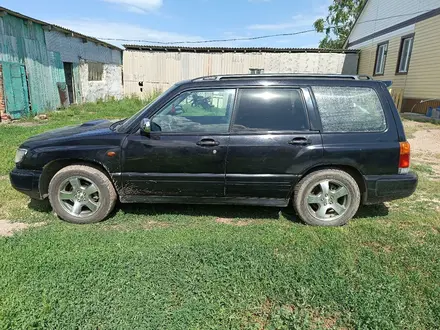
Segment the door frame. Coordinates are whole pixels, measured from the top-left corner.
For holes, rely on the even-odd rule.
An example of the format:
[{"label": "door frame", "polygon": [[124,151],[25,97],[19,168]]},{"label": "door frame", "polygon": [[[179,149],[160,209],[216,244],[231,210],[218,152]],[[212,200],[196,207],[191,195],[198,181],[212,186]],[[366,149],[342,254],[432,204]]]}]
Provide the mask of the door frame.
[{"label": "door frame", "polygon": [[[73,70],[73,63],[71,62],[62,62],[63,64],[63,70],[65,77],[65,79],[68,90],[69,104],[74,104],[76,103],[75,92],[75,84]],[[70,75],[71,77],[70,82],[70,86],[69,83],[66,73],[66,65],[70,66]]]},{"label": "door frame", "polygon": [[[31,98],[30,89],[27,72],[25,64],[5,61],[0,61],[0,65],[2,66],[2,73],[3,93],[5,108],[5,113],[9,114],[12,118],[17,119],[21,118],[23,114],[26,115],[32,115],[31,102]],[[21,89],[20,94],[23,98],[25,108],[17,115],[18,111],[13,111],[9,108],[8,103],[9,96],[15,97],[12,79],[13,78],[11,74],[12,66],[18,66],[20,71],[21,81]],[[9,72],[9,82],[5,73],[5,67],[8,67],[7,72]],[[15,103],[15,100],[12,101]]]},{"label": "door frame", "polygon": [[[219,181],[222,186],[222,196],[204,197],[199,195],[189,196],[188,195],[182,196],[169,195],[157,196],[153,195],[137,196],[124,196],[124,202],[130,202],[133,200],[140,202],[147,202],[154,200],[157,202],[175,200],[173,199],[190,200],[194,203],[194,199],[201,198],[211,198],[215,199],[224,197],[225,189],[226,161],[229,139],[230,122],[226,132],[156,132],[152,132],[147,136],[143,136],[139,128],[133,132],[128,134],[124,140],[122,152],[123,152],[122,162],[121,183],[124,190],[128,182],[127,177],[133,177],[133,173],[125,171],[124,164],[127,160],[127,146],[129,139],[138,140],[137,134],[145,139],[153,141],[158,140],[162,137],[169,139],[174,139],[178,140],[179,136],[194,137],[194,144],[196,148],[206,148],[201,146],[197,146],[197,142],[205,138],[220,138],[224,141],[221,147],[225,148],[224,153],[222,173],[210,173],[206,172],[196,173],[187,173],[183,172],[169,173],[165,173],[136,172],[136,177],[145,177],[145,179],[156,182],[160,181],[160,177],[164,177],[165,181],[170,178],[172,180],[178,177],[189,180],[193,179],[197,179],[194,184],[205,176],[208,182],[213,179],[222,176]],[[195,91],[211,91],[220,90],[218,91],[230,90],[234,91],[234,98],[230,105],[229,121],[231,122],[237,96],[238,87],[220,86],[213,87],[193,87],[181,89],[155,106],[149,113],[137,119],[139,122],[146,117],[151,120],[161,111],[184,93]],[[217,154],[214,151],[216,147],[210,149],[206,149],[214,152],[213,157]]]},{"label": "door frame", "polygon": [[[321,145],[320,158],[323,154],[322,134],[321,123],[318,111],[313,102],[311,91],[309,86],[299,85],[282,86],[272,85],[269,86],[245,86],[238,88],[229,132],[230,136],[226,164],[228,164],[231,153],[232,138],[243,136],[277,136],[297,135],[301,136],[305,135],[310,136],[316,136],[316,140],[319,140]],[[305,114],[308,125],[308,130],[279,130],[275,131],[271,130],[233,131],[232,128],[236,118],[241,90],[295,90],[299,91]],[[226,165],[225,185],[226,189],[225,197],[229,199],[232,198],[242,198],[252,200],[256,198],[262,200],[264,205],[269,205],[271,199],[277,200],[279,204],[288,204],[295,185],[301,177],[310,167],[305,163],[301,173],[288,174],[288,173],[279,174],[267,173],[250,174],[242,173],[228,173],[228,165]],[[277,179],[285,183],[289,182],[290,189],[287,192],[285,197],[277,196],[258,197],[230,196],[227,193],[229,181],[245,185],[248,183],[250,187],[256,184],[267,184]]]}]

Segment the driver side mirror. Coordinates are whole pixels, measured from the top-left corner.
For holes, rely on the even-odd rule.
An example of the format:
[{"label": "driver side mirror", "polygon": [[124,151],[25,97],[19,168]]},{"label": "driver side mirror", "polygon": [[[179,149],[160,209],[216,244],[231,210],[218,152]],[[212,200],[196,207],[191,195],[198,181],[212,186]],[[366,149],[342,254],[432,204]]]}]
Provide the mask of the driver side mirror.
[{"label": "driver side mirror", "polygon": [[151,133],[151,123],[150,119],[146,118],[145,118],[141,120],[140,126],[141,132],[142,132],[148,135]]}]

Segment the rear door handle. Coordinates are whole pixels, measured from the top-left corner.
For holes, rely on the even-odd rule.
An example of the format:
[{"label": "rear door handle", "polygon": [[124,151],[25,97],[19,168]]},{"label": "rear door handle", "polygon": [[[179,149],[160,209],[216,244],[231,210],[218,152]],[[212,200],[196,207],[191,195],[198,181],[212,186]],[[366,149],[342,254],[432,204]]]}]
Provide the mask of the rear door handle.
[{"label": "rear door handle", "polygon": [[217,141],[213,139],[203,139],[198,142],[197,141],[197,145],[207,147],[214,147],[219,145],[221,144]]},{"label": "rear door handle", "polygon": [[308,138],[302,137],[298,137],[296,138],[295,138],[290,141],[289,140],[289,144],[294,145],[310,145],[311,143],[311,142]]}]

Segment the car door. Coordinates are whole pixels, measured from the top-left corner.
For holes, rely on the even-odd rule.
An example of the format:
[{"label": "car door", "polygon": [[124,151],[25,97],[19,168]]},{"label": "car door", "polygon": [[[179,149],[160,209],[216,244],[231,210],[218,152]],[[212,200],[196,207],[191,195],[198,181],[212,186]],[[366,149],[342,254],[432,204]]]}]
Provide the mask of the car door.
[{"label": "car door", "polygon": [[239,90],[232,126],[227,159],[226,174],[226,197],[265,198],[287,200],[292,189],[304,171],[321,160],[323,153],[321,134],[318,130],[311,129],[309,115],[313,109],[308,89],[304,88],[248,88]]},{"label": "car door", "polygon": [[134,200],[143,201],[143,198],[154,196],[179,196],[183,198],[196,196],[211,197],[223,197],[225,186],[225,163],[229,137],[228,133],[235,96],[235,89],[209,89],[205,90],[191,90],[182,92],[151,117],[151,134],[137,133],[129,136],[124,147],[123,182],[123,195],[128,196],[137,196]]}]

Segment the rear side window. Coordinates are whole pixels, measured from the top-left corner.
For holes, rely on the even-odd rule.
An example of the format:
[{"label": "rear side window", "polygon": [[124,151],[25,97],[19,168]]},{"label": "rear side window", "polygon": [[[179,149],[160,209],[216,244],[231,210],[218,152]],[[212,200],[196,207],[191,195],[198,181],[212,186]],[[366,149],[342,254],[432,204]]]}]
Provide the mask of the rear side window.
[{"label": "rear side window", "polygon": [[386,122],[382,106],[377,94],[373,89],[361,87],[336,87],[316,86],[312,87],[318,107],[324,132],[383,132],[386,128]]},{"label": "rear side window", "polygon": [[307,117],[300,90],[296,89],[281,89],[266,88],[262,89],[244,89],[240,91],[237,104],[234,124],[232,128],[235,131],[288,131],[305,130],[309,128]]}]

